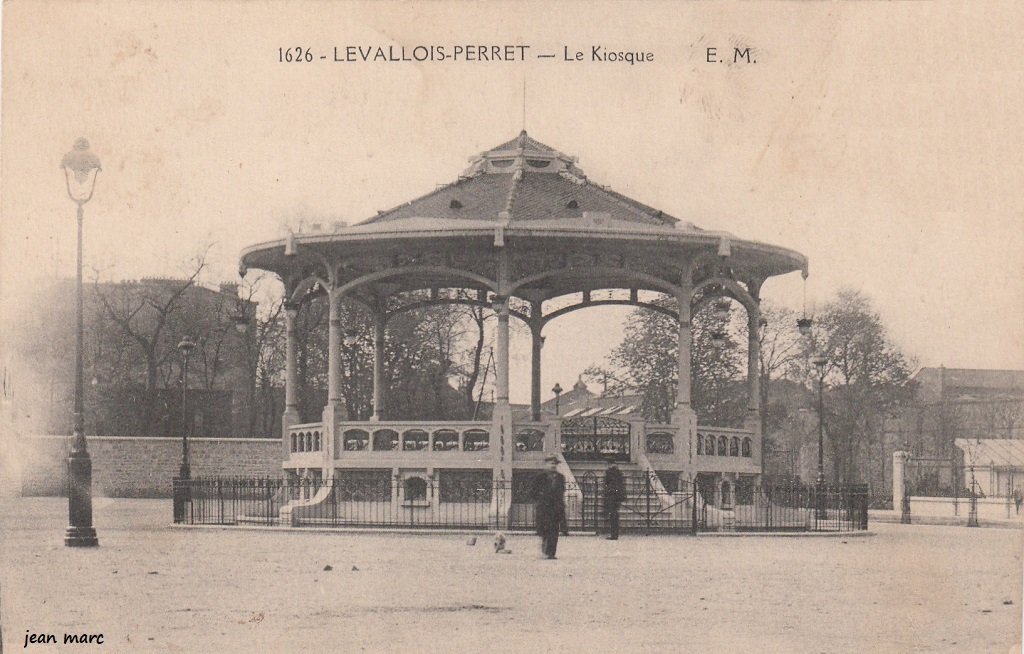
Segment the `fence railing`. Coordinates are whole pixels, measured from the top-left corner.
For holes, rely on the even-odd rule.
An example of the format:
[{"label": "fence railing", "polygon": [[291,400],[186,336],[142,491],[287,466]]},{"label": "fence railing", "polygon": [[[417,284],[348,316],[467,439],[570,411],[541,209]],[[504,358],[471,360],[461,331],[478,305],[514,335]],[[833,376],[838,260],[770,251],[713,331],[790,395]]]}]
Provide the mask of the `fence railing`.
[{"label": "fence railing", "polygon": [[869,498],[867,485],[821,486],[794,484],[738,486],[726,493],[716,490],[706,490],[698,493],[695,508],[697,529],[711,531],[849,531],[866,530],[868,526],[868,508]]},{"label": "fence railing", "polygon": [[[278,525],[281,507],[317,496],[326,498],[305,510],[300,526],[492,529],[532,529],[535,524],[533,493],[536,472],[516,473],[511,481],[497,482],[490,479],[490,471],[444,471],[437,477],[391,475],[390,469],[352,471],[328,480],[293,478],[205,478],[175,481],[174,522],[186,524],[228,525],[247,524]],[[850,531],[867,529],[867,486],[821,487],[796,485],[739,487],[725,493],[681,479],[666,487],[642,471],[625,473],[626,496],[618,511],[623,531],[660,532],[739,531]],[[566,530],[603,533],[609,527],[602,477],[589,472],[567,486]],[[567,499],[574,495],[583,501]]]}]

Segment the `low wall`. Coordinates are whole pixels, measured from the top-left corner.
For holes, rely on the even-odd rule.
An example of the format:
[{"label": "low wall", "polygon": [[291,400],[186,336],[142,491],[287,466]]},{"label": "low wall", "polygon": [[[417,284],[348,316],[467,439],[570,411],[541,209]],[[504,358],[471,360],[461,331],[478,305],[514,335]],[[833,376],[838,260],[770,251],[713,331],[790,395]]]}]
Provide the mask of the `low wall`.
[{"label": "low wall", "polygon": [[[970,500],[966,498],[960,498],[955,502],[954,498],[944,497],[930,497],[912,496],[910,502],[911,516],[961,517],[966,519],[970,510]],[[979,519],[994,520],[1021,519],[1022,514],[1018,514],[1015,503],[1012,498],[977,498],[977,515]]]},{"label": "low wall", "polygon": [[[88,440],[88,450],[92,459],[93,491],[95,496],[120,497],[170,497],[173,479],[181,466],[181,438],[117,437],[90,436]],[[282,449],[280,439],[195,438],[189,440],[192,477],[208,476],[279,477],[282,472]],[[19,439],[4,449],[14,457],[3,464],[3,475],[26,496],[48,496],[65,494],[66,464],[71,442],[70,436],[38,436]]]}]

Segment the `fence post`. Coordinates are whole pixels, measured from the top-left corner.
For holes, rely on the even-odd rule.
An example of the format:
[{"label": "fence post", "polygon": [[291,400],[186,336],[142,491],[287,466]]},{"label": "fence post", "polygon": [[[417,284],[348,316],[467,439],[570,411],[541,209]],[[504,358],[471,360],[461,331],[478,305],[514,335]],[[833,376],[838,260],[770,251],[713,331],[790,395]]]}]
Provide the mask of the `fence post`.
[{"label": "fence post", "polygon": [[691,480],[692,499],[691,518],[691,530],[694,536],[698,533],[698,524],[697,520],[698,516],[697,507],[697,501],[698,493],[696,479]]},{"label": "fence post", "polygon": [[182,488],[182,480],[176,478],[172,480],[173,523],[178,524],[182,523],[184,518]]},{"label": "fence post", "polygon": [[900,524],[911,524],[910,488],[907,479],[907,464],[910,458],[910,453],[903,451],[897,451],[893,453],[893,492],[894,510],[899,506],[901,511]]},{"label": "fence post", "polygon": [[645,495],[644,536],[649,535],[651,524],[651,515],[650,504],[652,489],[651,479],[650,475],[653,474],[648,470],[644,476],[645,483],[645,487],[644,491]]}]

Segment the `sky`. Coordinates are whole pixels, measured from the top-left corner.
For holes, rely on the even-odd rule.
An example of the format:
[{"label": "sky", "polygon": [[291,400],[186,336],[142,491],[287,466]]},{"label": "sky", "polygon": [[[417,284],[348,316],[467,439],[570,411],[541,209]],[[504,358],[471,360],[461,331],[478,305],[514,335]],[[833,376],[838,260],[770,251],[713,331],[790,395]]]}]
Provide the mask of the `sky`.
[{"label": "sky", "polygon": [[[196,254],[210,248],[208,281],[234,280],[241,248],[280,237],[302,223],[357,222],[456,179],[470,157],[513,137],[523,128],[540,141],[575,157],[590,179],[695,225],[795,249],[811,260],[806,292],[811,313],[843,286],[861,290],[873,301],[896,342],[922,366],[1024,369],[1024,196],[1021,192],[1024,47],[1016,32],[1024,16],[1015,3],[850,3],[439,3],[25,2],[4,3],[0,255],[0,302],[7,318],[32,309],[32,288],[41,280],[74,275],[75,207],[67,198],[59,162],[77,137],[86,135],[103,164],[94,198],[86,207],[86,269],[109,279],[173,276]],[[546,331],[542,387],[569,386],[586,366],[600,362],[621,338],[622,309],[583,310],[552,323]],[[524,61],[335,62],[334,48],[467,45],[529,45]],[[805,282],[795,273],[766,282],[763,297],[802,310]],[[528,343],[522,337],[513,343],[512,396],[516,402],[529,399]],[[653,62],[592,61],[594,45],[606,51],[652,53]],[[279,62],[279,48],[308,48],[315,61]],[[731,61],[734,47],[750,48],[752,63]],[[564,61],[579,50],[584,60]]]}]

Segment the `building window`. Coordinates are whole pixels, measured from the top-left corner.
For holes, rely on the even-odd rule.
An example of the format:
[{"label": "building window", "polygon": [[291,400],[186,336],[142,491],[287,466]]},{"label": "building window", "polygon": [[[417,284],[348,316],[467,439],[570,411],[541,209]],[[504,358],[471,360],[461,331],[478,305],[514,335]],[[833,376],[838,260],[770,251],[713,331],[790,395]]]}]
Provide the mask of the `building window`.
[{"label": "building window", "polygon": [[723,435],[718,437],[718,445],[717,452],[718,456],[727,456],[727,446],[728,448],[727,438]]},{"label": "building window", "polygon": [[463,451],[481,451],[489,449],[489,435],[488,431],[477,429],[466,430],[463,435],[464,440]]},{"label": "building window", "polygon": [[361,429],[348,429],[343,434],[343,449],[346,451],[353,451],[364,450],[368,448],[369,440],[369,433]]},{"label": "building window", "polygon": [[752,457],[752,440],[748,437],[743,439],[742,444],[742,457]]},{"label": "building window", "polygon": [[335,485],[335,493],[338,500],[345,502],[390,502],[392,494],[392,476],[390,470],[339,470],[337,481]]},{"label": "building window", "polygon": [[374,432],[374,442],[373,446],[374,450],[396,450],[398,447],[399,435],[397,431],[390,429],[382,429]]},{"label": "building window", "polygon": [[544,450],[544,432],[536,429],[526,429],[516,434],[516,447],[517,451],[535,451],[539,452]]},{"label": "building window", "polygon": [[521,471],[513,471],[512,480],[512,499],[513,503],[518,503],[529,504],[535,502],[534,491],[540,475],[545,474],[539,471],[527,470]]},{"label": "building window", "polygon": [[740,505],[750,505],[754,504],[754,478],[742,476],[736,481],[736,503]]},{"label": "building window", "polygon": [[667,433],[653,433],[646,436],[646,449],[647,453],[658,454],[670,454],[674,452],[674,440],[672,435]]},{"label": "building window", "polygon": [[706,443],[705,454],[711,456],[715,456],[715,445],[716,441],[714,435],[708,435]]},{"label": "building window", "polygon": [[439,475],[439,501],[443,503],[489,503],[491,499],[492,485],[492,472],[488,470],[440,470]]},{"label": "building window", "polygon": [[702,435],[698,435],[697,440],[697,454],[699,455],[703,454],[703,446],[704,440]]},{"label": "building window", "polygon": [[729,452],[729,456],[739,456],[740,452],[739,437],[732,437],[730,443]]},{"label": "building window", "polygon": [[405,503],[420,502],[427,502],[427,481],[423,477],[413,476],[405,479],[403,485],[404,494],[403,499]]},{"label": "building window", "polygon": [[428,446],[428,434],[425,430],[419,429],[412,429],[404,432],[402,436],[402,448],[404,451],[419,450],[425,450]]},{"label": "building window", "polygon": [[732,488],[728,481],[723,481],[721,485],[721,500],[722,508],[729,508],[733,505]]},{"label": "building window", "polygon": [[458,432],[450,429],[441,429],[433,432],[433,450],[439,451],[458,450]]}]

